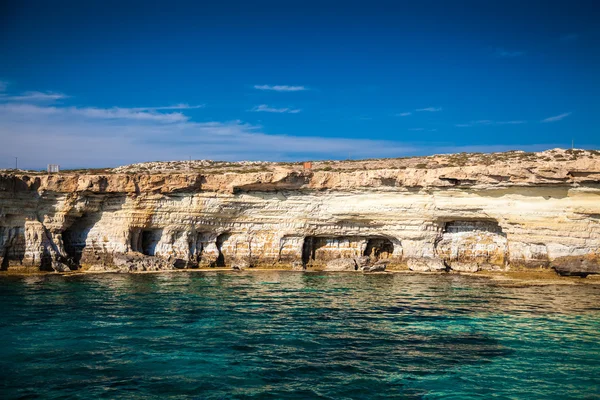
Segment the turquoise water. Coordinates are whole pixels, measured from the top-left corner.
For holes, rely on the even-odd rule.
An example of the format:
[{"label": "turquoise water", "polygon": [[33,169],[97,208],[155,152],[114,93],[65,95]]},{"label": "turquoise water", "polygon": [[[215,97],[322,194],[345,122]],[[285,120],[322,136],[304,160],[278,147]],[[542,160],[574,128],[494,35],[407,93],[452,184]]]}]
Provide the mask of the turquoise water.
[{"label": "turquoise water", "polygon": [[198,272],[127,275],[106,275],[0,277],[0,301],[3,309],[0,324],[0,398],[186,398],[215,399],[226,398],[421,399],[452,398],[545,399],[600,398],[600,285],[564,286],[501,287],[483,279],[450,275],[381,275],[307,273],[291,272]]}]

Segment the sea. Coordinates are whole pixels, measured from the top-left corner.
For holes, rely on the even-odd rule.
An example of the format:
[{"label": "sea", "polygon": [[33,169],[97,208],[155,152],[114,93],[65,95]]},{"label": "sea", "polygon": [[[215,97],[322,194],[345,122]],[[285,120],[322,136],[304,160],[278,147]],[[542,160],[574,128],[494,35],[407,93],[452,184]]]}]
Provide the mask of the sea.
[{"label": "sea", "polygon": [[600,399],[600,285],[528,285],[500,283],[486,278],[456,275],[331,273],[284,271],[200,272],[195,271],[147,274],[96,274],[0,276],[0,399],[194,398],[199,399]]}]

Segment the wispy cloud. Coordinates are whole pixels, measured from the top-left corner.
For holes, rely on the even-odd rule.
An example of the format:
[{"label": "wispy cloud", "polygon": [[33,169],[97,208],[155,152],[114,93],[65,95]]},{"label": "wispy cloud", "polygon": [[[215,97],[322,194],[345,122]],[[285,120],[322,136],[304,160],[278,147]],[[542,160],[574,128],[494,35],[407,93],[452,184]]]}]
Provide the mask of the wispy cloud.
[{"label": "wispy cloud", "polygon": [[169,106],[147,107],[143,107],[131,108],[131,110],[142,111],[150,111],[171,110],[180,110],[195,109],[204,108],[205,106],[204,104],[200,105],[190,105],[186,103],[181,103],[175,105]]},{"label": "wispy cloud", "polygon": [[442,111],[442,108],[440,107],[425,107],[427,108],[422,108],[414,110],[417,112],[437,112]]},{"label": "wispy cloud", "polygon": [[281,113],[289,113],[293,114],[301,112],[301,110],[299,109],[294,109],[286,107],[284,108],[277,108],[271,107],[265,104],[261,104],[261,105],[256,106],[249,111],[256,112],[260,112]]},{"label": "wispy cloud", "polygon": [[495,121],[495,124],[502,125],[511,125],[524,124],[528,122],[524,120],[512,120],[510,121]]},{"label": "wispy cloud", "polygon": [[404,112],[396,114],[396,116],[404,117],[412,115],[412,112]]},{"label": "wispy cloud", "polygon": [[[538,150],[557,147],[556,144],[489,146],[452,147],[442,144],[429,142],[421,145],[390,140],[268,134],[259,126],[237,121],[220,121],[196,122],[184,114],[186,109],[199,107],[182,104],[159,107],[113,107],[109,108],[93,107],[75,107],[58,104],[11,102],[1,102],[0,110],[0,168],[11,168],[13,156],[18,156],[21,165],[26,168],[40,168],[49,163],[58,163],[65,168],[114,166],[144,161],[161,160],[184,160],[190,156],[197,159],[238,160],[297,160],[311,158],[346,158],[349,152],[355,157],[365,158],[384,157],[398,157],[410,155],[468,151],[497,151],[513,149]],[[180,111],[176,112],[160,112],[166,110]]]},{"label": "wispy cloud", "polygon": [[143,161],[185,159],[189,156],[199,159],[237,160],[241,159],[266,160],[304,159],[309,154],[318,158],[331,158],[346,157],[350,151],[355,157],[383,157],[402,156],[417,151],[416,147],[408,144],[383,140],[334,138],[311,136],[295,136],[280,134],[267,134],[261,131],[261,127],[237,121],[192,122],[185,117],[174,117],[172,123],[167,123],[159,117],[130,109],[116,108],[105,109],[94,107],[81,108],[19,104],[0,104],[0,164],[0,168],[11,166],[2,162],[17,154],[20,162],[26,168],[41,167],[48,163],[58,163],[65,167],[113,166]]},{"label": "wispy cloud", "polygon": [[573,33],[568,33],[570,34],[565,34],[560,37],[560,42],[565,43],[576,41],[579,37],[579,34]]},{"label": "wispy cloud", "polygon": [[473,121],[469,121],[468,123],[456,124],[454,125],[457,127],[471,127],[476,126],[497,125],[511,125],[524,124],[528,121],[520,120],[499,121],[485,120],[475,120]]},{"label": "wispy cloud", "polygon": [[560,121],[564,119],[572,114],[571,112],[566,112],[568,113],[564,113],[554,116],[541,120],[542,123],[547,123]]},{"label": "wispy cloud", "polygon": [[300,86],[280,85],[254,85],[254,88],[260,90],[276,91],[281,92],[287,92],[304,91],[309,89],[304,86]]},{"label": "wispy cloud", "polygon": [[18,95],[2,96],[1,95],[0,100],[9,101],[35,102],[51,102],[68,98],[68,96],[62,93],[54,92],[45,92],[33,91],[29,91]]},{"label": "wispy cloud", "polygon": [[100,119],[111,120],[120,119],[144,121],[150,121],[164,123],[174,123],[187,121],[188,117],[179,112],[171,113],[160,113],[152,111],[142,111],[136,108],[123,108],[119,107],[107,108],[85,107],[81,108],[75,107],[67,107],[41,106],[32,104],[12,103],[0,104],[0,111],[13,114],[15,116],[44,116],[67,117],[81,117],[93,119]]},{"label": "wispy cloud", "polygon": [[526,52],[522,51],[507,50],[503,48],[498,48],[494,51],[494,55],[499,58],[513,58],[522,56],[526,54]]},{"label": "wispy cloud", "polygon": [[407,130],[412,131],[420,131],[435,132],[438,130],[436,129],[429,129],[423,128],[419,127],[421,128],[410,128]]}]

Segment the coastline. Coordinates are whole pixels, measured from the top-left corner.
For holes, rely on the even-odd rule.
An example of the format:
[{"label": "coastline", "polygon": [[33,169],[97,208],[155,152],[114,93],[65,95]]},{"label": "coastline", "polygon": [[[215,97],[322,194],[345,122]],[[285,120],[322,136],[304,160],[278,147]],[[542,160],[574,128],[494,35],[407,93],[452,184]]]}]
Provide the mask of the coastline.
[{"label": "coastline", "polygon": [[432,271],[413,271],[406,269],[390,269],[385,271],[375,272],[347,271],[327,271],[322,269],[304,270],[298,270],[279,266],[272,268],[259,267],[236,270],[231,268],[217,267],[213,268],[207,267],[202,268],[147,271],[120,272],[114,271],[93,271],[79,270],[66,272],[44,271],[0,271],[0,279],[7,277],[54,276],[72,277],[77,276],[106,275],[132,275],[176,273],[231,273],[235,274],[248,273],[289,272],[307,274],[330,274],[335,275],[339,274],[382,275],[423,275],[446,276],[451,277],[455,276],[484,279],[501,286],[534,286],[557,285],[600,285],[600,275],[591,275],[586,278],[574,276],[561,276],[552,270],[548,269],[521,269],[505,271],[481,271],[476,273],[452,271],[448,272]]},{"label": "coastline", "polygon": [[538,153],[510,152],[503,153],[442,155],[404,159],[316,162],[308,169],[297,163],[223,163],[203,161],[147,163],[100,171],[68,171],[53,175],[14,171],[0,174],[0,269],[24,274],[33,269],[63,272],[82,270],[132,272],[186,269],[214,270],[230,265],[234,269],[297,269],[341,271],[367,268],[372,272],[383,269],[394,270],[496,274],[526,269],[528,273],[510,273],[513,278],[539,280],[528,268],[545,268],[563,275],[600,274],[600,152],[556,149]]}]

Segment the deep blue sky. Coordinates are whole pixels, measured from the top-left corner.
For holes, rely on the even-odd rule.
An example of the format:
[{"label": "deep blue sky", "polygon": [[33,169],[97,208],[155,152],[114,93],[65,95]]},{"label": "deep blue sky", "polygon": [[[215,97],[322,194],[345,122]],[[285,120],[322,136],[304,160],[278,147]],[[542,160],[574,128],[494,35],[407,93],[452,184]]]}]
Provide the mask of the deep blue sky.
[{"label": "deep blue sky", "polygon": [[[600,4],[593,1],[552,1],[276,2],[223,1],[218,2],[52,2],[6,1],[0,4],[0,138],[0,168],[12,166],[14,156],[22,157],[24,167],[39,167],[54,161],[66,166],[114,165],[145,160],[184,158],[288,160],[308,158],[385,157],[467,150],[540,149],[569,145],[574,137],[576,147],[599,148],[598,114],[600,109]],[[305,90],[288,91],[256,89],[257,85],[299,86]]]}]

